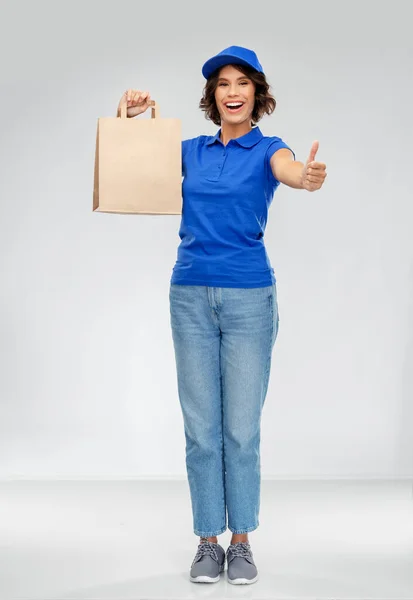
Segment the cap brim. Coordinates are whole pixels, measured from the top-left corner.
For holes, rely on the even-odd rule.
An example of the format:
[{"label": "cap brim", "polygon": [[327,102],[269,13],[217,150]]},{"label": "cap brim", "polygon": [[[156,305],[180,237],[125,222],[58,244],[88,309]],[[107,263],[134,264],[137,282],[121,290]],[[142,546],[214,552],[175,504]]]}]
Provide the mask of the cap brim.
[{"label": "cap brim", "polygon": [[247,61],[241,59],[237,56],[230,55],[226,55],[216,56],[210,59],[203,65],[202,69],[202,73],[206,80],[217,68],[233,63],[247,66],[253,68]]}]

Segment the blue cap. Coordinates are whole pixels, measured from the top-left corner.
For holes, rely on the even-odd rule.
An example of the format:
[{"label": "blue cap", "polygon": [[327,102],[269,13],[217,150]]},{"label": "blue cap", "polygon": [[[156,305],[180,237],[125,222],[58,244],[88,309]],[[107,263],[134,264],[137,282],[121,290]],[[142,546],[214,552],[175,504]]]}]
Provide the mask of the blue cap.
[{"label": "blue cap", "polygon": [[206,79],[219,67],[229,64],[237,64],[249,66],[262,73],[264,73],[263,69],[254,51],[240,46],[230,46],[205,62],[202,68],[202,74]]}]

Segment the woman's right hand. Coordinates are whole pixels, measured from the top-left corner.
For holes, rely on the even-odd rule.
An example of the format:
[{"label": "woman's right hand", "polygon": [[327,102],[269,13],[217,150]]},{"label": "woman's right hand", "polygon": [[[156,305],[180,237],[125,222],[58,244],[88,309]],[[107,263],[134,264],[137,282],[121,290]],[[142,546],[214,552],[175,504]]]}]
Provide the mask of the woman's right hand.
[{"label": "woman's right hand", "polygon": [[127,117],[130,118],[134,117],[144,112],[151,106],[151,102],[150,95],[148,91],[142,91],[131,89],[129,89],[124,92],[119,102],[117,114],[120,116],[121,105],[127,102]]}]

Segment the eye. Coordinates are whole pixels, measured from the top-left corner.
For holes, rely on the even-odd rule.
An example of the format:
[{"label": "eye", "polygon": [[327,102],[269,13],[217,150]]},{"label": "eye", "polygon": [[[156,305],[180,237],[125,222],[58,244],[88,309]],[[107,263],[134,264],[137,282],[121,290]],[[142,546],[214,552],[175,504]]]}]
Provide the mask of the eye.
[{"label": "eye", "polygon": [[226,83],[222,82],[218,85],[220,86],[227,85]]},{"label": "eye", "polygon": [[248,85],[248,82],[247,81],[243,81],[242,83],[241,81],[241,85]]}]

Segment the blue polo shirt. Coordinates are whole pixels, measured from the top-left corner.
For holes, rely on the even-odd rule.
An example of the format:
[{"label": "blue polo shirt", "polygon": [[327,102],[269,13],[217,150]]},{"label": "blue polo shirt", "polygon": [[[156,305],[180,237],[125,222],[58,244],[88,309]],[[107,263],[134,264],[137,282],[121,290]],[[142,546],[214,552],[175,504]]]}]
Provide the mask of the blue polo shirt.
[{"label": "blue polo shirt", "polygon": [[171,284],[250,288],[271,286],[276,280],[263,242],[269,209],[276,189],[280,183],[273,175],[270,164],[270,157],[281,148],[289,148],[281,138],[264,136],[257,125],[249,133],[229,141],[225,147],[220,138],[221,129],[213,136],[203,135],[182,141],[182,195],[183,201],[179,236],[181,240],[177,252],[177,259],[172,271]]}]

